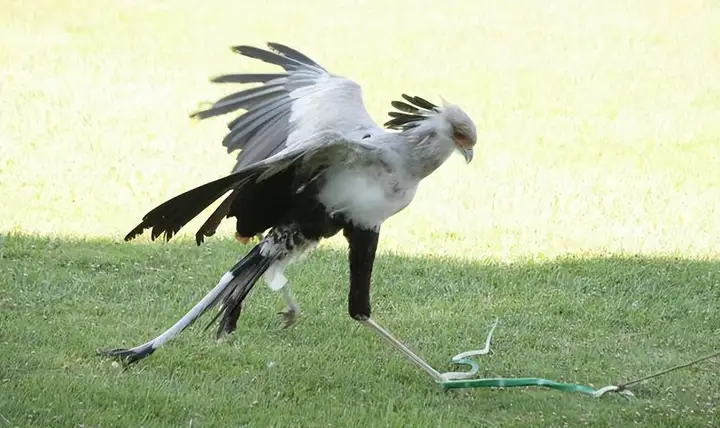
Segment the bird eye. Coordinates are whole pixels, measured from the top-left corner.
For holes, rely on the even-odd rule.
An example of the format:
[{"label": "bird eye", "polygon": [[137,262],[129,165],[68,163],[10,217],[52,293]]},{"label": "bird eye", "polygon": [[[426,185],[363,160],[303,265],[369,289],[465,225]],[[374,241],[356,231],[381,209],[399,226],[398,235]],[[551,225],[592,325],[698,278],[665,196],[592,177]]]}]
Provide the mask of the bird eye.
[{"label": "bird eye", "polygon": [[454,130],[453,134],[453,138],[457,140],[462,139],[466,139],[465,135],[459,130]]}]

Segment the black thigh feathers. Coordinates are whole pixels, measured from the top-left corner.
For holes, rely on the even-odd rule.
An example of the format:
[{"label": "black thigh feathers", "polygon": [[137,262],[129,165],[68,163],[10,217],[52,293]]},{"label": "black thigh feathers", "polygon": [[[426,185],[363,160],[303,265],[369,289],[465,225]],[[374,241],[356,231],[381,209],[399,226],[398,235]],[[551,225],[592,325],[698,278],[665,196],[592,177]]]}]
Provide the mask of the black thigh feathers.
[{"label": "black thigh feathers", "polygon": [[379,237],[379,231],[360,228],[348,223],[344,229],[344,233],[349,245],[350,285],[348,303],[348,310],[351,317],[358,320],[362,320],[370,318],[371,313],[370,294],[370,289],[373,266]]},{"label": "black thigh feathers", "polygon": [[292,166],[286,170],[252,186],[246,186],[232,201],[228,210],[227,217],[236,217],[236,230],[240,236],[251,237],[263,232],[270,228],[284,225],[297,224],[300,233],[307,239],[316,240],[335,235],[342,227],[342,219],[340,215],[332,219],[328,214],[326,209],[316,198],[323,180],[322,176],[299,180],[302,175],[297,173],[298,166]]}]

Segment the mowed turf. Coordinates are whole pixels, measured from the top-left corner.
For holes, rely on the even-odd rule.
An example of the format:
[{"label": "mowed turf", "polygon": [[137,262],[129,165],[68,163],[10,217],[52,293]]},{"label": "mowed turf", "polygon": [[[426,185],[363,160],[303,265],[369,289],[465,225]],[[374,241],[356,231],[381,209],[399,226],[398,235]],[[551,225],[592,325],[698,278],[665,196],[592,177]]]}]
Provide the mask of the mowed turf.
[{"label": "mowed turf", "polygon": [[5,2],[0,19],[0,233],[0,426],[193,426],[591,426],[720,427],[720,382],[717,359],[636,386],[636,401],[613,396],[601,399],[534,388],[442,392],[422,373],[346,316],[347,264],[343,238],[332,239],[288,274],[304,314],[295,329],[280,330],[281,300],[261,283],[250,295],[236,335],[218,344],[200,322],[153,356],[128,370],[94,356],[95,348],[137,344],[163,331],[209,290],[245,247],[231,241],[232,221],[199,248],[191,239],[204,217],[194,220],[171,244],[121,241],[148,210],[178,193],[228,172],[235,160],[220,145],[228,118],[195,123],[186,116],[202,102],[212,101],[235,88],[208,83],[208,77],[227,72],[276,70],[230,53],[229,46],[277,41],[296,47],[332,71],[360,82],[370,115],[383,123],[391,101],[406,93],[438,101],[440,95],[462,106],[478,124],[476,159],[467,167],[458,155],[422,185],[413,204],[384,225],[372,291],[374,317],[441,371],[451,370],[450,356],[480,346],[495,315],[500,317],[492,354],[483,358],[483,376],[535,376],[601,386],[635,378],[720,349],[720,35],[720,5],[708,1],[510,2],[311,2],[72,1]]}]

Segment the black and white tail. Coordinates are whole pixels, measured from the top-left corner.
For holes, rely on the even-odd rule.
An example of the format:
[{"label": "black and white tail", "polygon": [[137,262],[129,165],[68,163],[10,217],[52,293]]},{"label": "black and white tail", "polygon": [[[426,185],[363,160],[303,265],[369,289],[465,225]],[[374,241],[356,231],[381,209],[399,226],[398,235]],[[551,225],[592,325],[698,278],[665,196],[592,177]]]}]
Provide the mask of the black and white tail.
[{"label": "black and white tail", "polygon": [[99,355],[110,357],[115,357],[128,364],[134,363],[148,356],[165,343],[176,336],[211,308],[218,306],[218,312],[205,329],[209,328],[217,319],[221,318],[215,335],[219,337],[234,330],[236,321],[243,301],[258,280],[267,270],[278,257],[274,254],[263,254],[262,247],[268,243],[263,240],[221,277],[217,285],[185,315],[171,327],[159,336],[141,345],[130,348],[120,348],[109,350],[96,350]]}]

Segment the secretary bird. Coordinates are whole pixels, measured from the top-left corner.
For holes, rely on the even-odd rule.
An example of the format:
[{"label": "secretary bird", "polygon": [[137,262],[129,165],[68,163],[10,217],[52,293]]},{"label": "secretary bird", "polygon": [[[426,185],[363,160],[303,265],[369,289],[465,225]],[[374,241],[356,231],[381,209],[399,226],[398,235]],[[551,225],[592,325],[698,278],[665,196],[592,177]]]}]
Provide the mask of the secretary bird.
[{"label": "secretary bird", "polygon": [[382,222],[409,205],[421,181],[439,167],[457,150],[470,163],[477,135],[474,123],[458,106],[443,101],[442,108],[418,96],[401,95],[405,101],[392,101],[391,119],[381,127],[372,120],[363,104],[360,86],[353,81],[330,73],[306,55],[281,44],[268,43],[269,51],[249,46],[233,46],[233,52],[284,68],[285,73],[221,75],[211,80],[220,83],[263,83],[258,86],[224,97],[205,110],[193,113],[193,117],[203,119],[242,109],[247,111],[228,124],[229,132],[222,143],[229,151],[241,149],[232,174],[190,190],[163,203],[146,214],[140,224],[126,235],[127,242],[151,228],[151,240],[162,236],[168,241],[186,224],[223,195],[230,192],[195,234],[197,246],[214,234],[223,218],[236,217],[236,238],[244,241],[259,235],[261,240],[225,274],[211,291],[173,326],[156,338],[130,349],[97,350],[101,355],[119,358],[129,364],[145,358],[213,307],[219,310],[208,327],[219,319],[216,335],[220,337],[235,330],[242,303],[260,277],[274,290],[282,293],[286,307],[283,313],[286,325],[293,324],[299,310],[283,272],[287,265],[315,247],[321,239],[331,237],[342,231],[349,245],[349,315],[390,343],[414,364],[439,381],[441,375],[371,318],[370,289],[372,271]]}]

